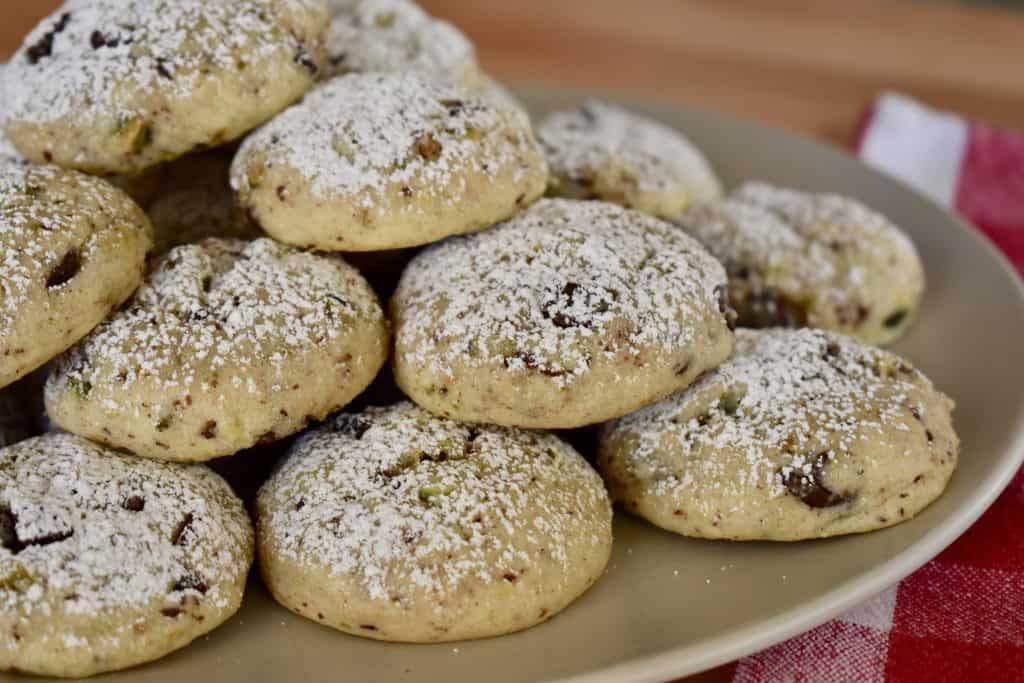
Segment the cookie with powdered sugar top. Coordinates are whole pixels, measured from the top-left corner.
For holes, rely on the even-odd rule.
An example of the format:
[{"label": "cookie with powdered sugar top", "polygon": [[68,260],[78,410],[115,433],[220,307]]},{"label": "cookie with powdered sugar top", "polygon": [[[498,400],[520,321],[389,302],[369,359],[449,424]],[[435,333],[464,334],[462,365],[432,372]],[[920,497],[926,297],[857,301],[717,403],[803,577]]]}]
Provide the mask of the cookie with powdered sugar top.
[{"label": "cookie with powdered sugar top", "polygon": [[479,234],[448,240],[419,254],[406,269],[390,305],[397,342],[393,362],[397,382],[406,394],[431,412],[461,420],[527,427],[570,428],[599,422],[622,415],[683,388],[728,357],[733,345],[728,308],[724,305],[725,271],[699,244],[667,222],[605,202],[543,199],[506,223]]},{"label": "cookie with powdered sugar top", "polygon": [[455,85],[443,85],[410,73],[386,74],[353,74],[329,81],[245,140],[232,166],[232,182],[240,203],[266,232],[286,243],[332,251],[371,251],[421,245],[452,235],[480,230],[514,214],[544,193],[548,168],[522,112],[506,110]]},{"label": "cookie with powdered sugar top", "polygon": [[0,386],[5,386],[31,372],[78,341],[132,294],[142,280],[146,254],[152,243],[152,230],[144,213],[125,194],[103,180],[50,166],[40,166],[0,160],[0,306]]},{"label": "cookie with powdered sugar top", "polygon": [[626,509],[668,530],[699,538],[788,541],[870,531],[911,519],[942,493],[957,464],[959,443],[950,418],[953,404],[920,372],[898,357],[841,335],[817,330],[739,330],[735,355],[685,391],[605,426],[599,441],[598,465],[613,495]]},{"label": "cookie with powdered sugar top", "polygon": [[730,301],[739,314],[739,325],[753,327],[812,327],[846,333],[868,344],[890,344],[906,332],[915,317],[926,287],[923,266],[914,246],[907,236],[884,216],[853,199],[835,194],[814,194],[753,182],[745,184],[727,198],[697,205],[677,219],[680,226],[703,243],[726,267],[730,277]]},{"label": "cookie with powdered sugar top", "polygon": [[393,641],[434,642],[494,636],[526,628],[556,615],[595,582],[604,571],[612,545],[611,506],[599,477],[579,454],[555,436],[539,432],[464,424],[437,417],[407,402],[338,416],[300,439],[257,497],[257,527],[261,574],[277,600],[298,614],[357,636]]},{"label": "cookie with powdered sugar top", "polygon": [[457,28],[448,22],[431,16],[412,0],[357,0],[353,2],[336,3],[331,6],[332,17],[328,40],[326,72],[331,76],[353,73],[382,72],[413,72],[435,80],[457,84],[473,89],[479,86],[481,78],[474,47],[469,39]]},{"label": "cookie with powdered sugar top", "polygon": [[50,434],[0,449],[0,669],[76,678],[138,665],[183,647],[227,620],[239,608],[253,555],[253,529],[242,504],[221,479],[206,467],[173,465],[126,456],[70,434]]},{"label": "cookie with powdered sugar top", "polygon": [[538,137],[547,155],[551,170],[549,194],[578,199],[600,199],[613,202],[663,218],[673,218],[694,202],[713,198],[721,195],[721,185],[706,158],[683,134],[656,121],[611,104],[592,99],[575,109],[554,112],[544,119],[538,127]]},{"label": "cookie with powdered sugar top", "polygon": [[5,70],[6,131],[19,151],[34,162],[48,161],[96,174],[134,173],[192,150],[232,140],[273,116],[308,90],[320,74],[329,15],[322,0],[68,0],[30,33]]},{"label": "cookie with powdered sugar top", "polygon": [[343,407],[372,381],[388,355],[389,337],[386,321],[375,294],[359,273],[340,258],[304,252],[264,238],[251,241],[211,238],[200,243],[173,248],[154,263],[145,283],[126,305],[58,361],[46,387],[46,408],[52,420],[64,429],[142,456],[173,461],[203,461],[283,438]]}]

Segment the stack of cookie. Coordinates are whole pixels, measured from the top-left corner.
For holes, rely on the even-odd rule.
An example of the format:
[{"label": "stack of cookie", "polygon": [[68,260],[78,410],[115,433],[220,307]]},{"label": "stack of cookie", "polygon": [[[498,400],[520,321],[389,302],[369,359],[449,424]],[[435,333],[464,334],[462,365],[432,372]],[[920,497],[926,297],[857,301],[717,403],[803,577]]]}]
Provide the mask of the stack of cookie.
[{"label": "stack of cookie", "polygon": [[[0,669],[76,677],[136,665],[177,649],[226,620],[238,608],[254,553],[266,585],[282,606],[347,633],[384,640],[434,642],[498,635],[533,626],[557,614],[602,576],[612,547],[612,500],[667,530],[702,538],[795,540],[870,530],[911,518],[942,491],[957,461],[950,402],[904,360],[866,344],[890,343],[909,326],[921,301],[924,278],[914,246],[885,218],[852,200],[749,183],[726,197],[709,163],[683,134],[601,101],[551,115],[536,128],[515,98],[482,72],[465,35],[402,0],[69,0],[34,30],[2,73],[4,146],[0,153],[0,376],[5,448],[0,458]],[[595,425],[596,448],[581,455],[560,433]],[[40,436],[33,400],[43,374],[50,432]],[[255,478],[254,529],[240,498]],[[256,463],[279,460],[268,479]]]}]

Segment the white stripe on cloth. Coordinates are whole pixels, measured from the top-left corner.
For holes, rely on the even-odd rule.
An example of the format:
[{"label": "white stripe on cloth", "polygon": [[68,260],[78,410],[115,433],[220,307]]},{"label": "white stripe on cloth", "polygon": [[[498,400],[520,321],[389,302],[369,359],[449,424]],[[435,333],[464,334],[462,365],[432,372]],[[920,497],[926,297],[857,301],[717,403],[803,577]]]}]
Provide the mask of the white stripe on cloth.
[{"label": "white stripe on cloth", "polygon": [[960,117],[930,109],[905,96],[893,93],[884,93],[878,99],[860,143],[859,155],[866,163],[906,182],[945,207],[951,207],[955,201],[960,167],[965,153],[968,137],[968,124]]}]

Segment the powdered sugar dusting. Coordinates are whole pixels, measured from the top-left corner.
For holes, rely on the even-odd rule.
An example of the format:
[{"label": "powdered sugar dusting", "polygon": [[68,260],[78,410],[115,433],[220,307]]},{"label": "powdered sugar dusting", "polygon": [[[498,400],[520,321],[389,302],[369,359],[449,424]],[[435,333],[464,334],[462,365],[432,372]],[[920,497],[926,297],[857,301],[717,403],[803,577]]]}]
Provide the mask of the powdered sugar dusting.
[{"label": "powdered sugar dusting", "polygon": [[593,359],[587,352],[588,340],[618,334],[630,348],[686,349],[694,340],[693,320],[707,320],[709,310],[718,311],[718,295],[726,280],[723,268],[695,242],[667,223],[608,203],[544,199],[504,224],[483,233],[449,240],[422,253],[406,268],[394,300],[401,322],[396,332],[398,349],[407,349],[407,360],[450,376],[452,364],[476,366],[499,362],[514,371],[528,367],[538,369],[561,383],[570,383],[587,371]]},{"label": "powdered sugar dusting", "polygon": [[[63,613],[100,617],[105,610],[175,608],[183,599],[196,599],[223,609],[236,599],[237,586],[251,563],[252,531],[244,509],[225,482],[204,466],[185,467],[124,456],[72,435],[57,433],[29,440],[0,451],[0,604],[6,613],[50,613],[52,601],[61,601]],[[115,638],[137,636],[130,621],[110,625]]]},{"label": "powdered sugar dusting", "polygon": [[556,112],[548,116],[538,128],[538,137],[547,154],[554,173],[573,179],[584,177],[594,169],[612,163],[630,168],[638,191],[677,191],[682,183],[690,192],[694,200],[711,199],[721,194],[721,187],[708,162],[698,149],[681,133],[658,122],[598,100],[591,99],[577,109]]},{"label": "powdered sugar dusting", "polygon": [[515,162],[516,155],[529,134],[528,129],[487,143],[492,156],[482,164],[474,163],[486,139],[507,135],[509,116],[457,86],[436,84],[413,74],[389,74],[354,74],[331,80],[307,95],[303,102],[287,110],[245,141],[233,165],[232,186],[244,195],[259,177],[259,166],[285,164],[297,170],[308,181],[314,194],[324,198],[364,194],[367,207],[372,206],[373,194],[408,183],[452,206],[463,200],[464,183],[458,177],[472,162],[473,172],[493,176],[499,168]]},{"label": "powdered sugar dusting", "polygon": [[470,86],[476,77],[476,60],[474,47],[464,34],[450,23],[430,16],[411,0],[358,0],[332,6],[333,15],[328,43],[328,73],[334,75],[355,72],[414,72],[443,81]]},{"label": "powdered sugar dusting", "polygon": [[[787,492],[782,479],[794,469],[809,476],[823,441],[829,443],[828,458],[840,457],[865,439],[884,440],[913,411],[923,414],[922,387],[931,391],[931,383],[919,372],[891,353],[857,343],[848,337],[817,330],[742,330],[738,330],[735,356],[679,394],[609,424],[610,437],[631,439],[627,460],[631,470],[647,472],[646,478],[655,482],[655,494],[673,493],[693,499],[722,466],[710,453],[738,454],[746,458],[746,467],[731,484],[735,496],[757,482],[774,498]],[[687,463],[682,477],[674,465]],[[667,461],[657,453],[671,452]],[[779,477],[780,459],[786,461]]]},{"label": "powdered sugar dusting", "polygon": [[439,598],[437,607],[467,579],[487,583],[501,581],[507,572],[533,567],[538,552],[545,552],[561,566],[560,575],[572,576],[574,568],[572,548],[604,546],[610,533],[611,510],[601,479],[572,448],[551,434],[480,425],[468,425],[436,417],[408,402],[385,408],[371,408],[357,415],[340,415],[296,443],[286,461],[259,493],[260,534],[269,536],[273,549],[296,562],[354,578],[373,600],[389,600],[393,591],[407,585],[427,589]]},{"label": "powdered sugar dusting", "polygon": [[[118,387],[129,388],[138,383],[178,398],[192,388],[210,396],[216,394],[214,376],[219,369],[228,369],[227,376],[233,384],[244,384],[247,369],[268,366],[281,370],[329,340],[348,333],[353,325],[378,323],[384,315],[373,294],[356,270],[339,258],[308,253],[263,238],[251,241],[211,238],[200,243],[173,248],[154,264],[150,276],[130,302],[59,360],[59,365],[47,386],[47,393],[73,389],[81,394],[83,388],[116,381]],[[109,399],[108,409],[138,414],[139,407]],[[160,405],[153,405],[152,412],[159,413]]]},{"label": "powdered sugar dusting", "polygon": [[186,98],[218,69],[237,71],[241,62],[280,52],[290,60],[296,55],[300,43],[278,23],[276,5],[324,5],[316,0],[83,0],[68,0],[29,34],[7,69],[4,89],[11,119],[44,124],[71,115],[88,120],[98,117],[129,120],[139,112],[132,98],[118,97],[118,93],[149,92],[164,98]]}]

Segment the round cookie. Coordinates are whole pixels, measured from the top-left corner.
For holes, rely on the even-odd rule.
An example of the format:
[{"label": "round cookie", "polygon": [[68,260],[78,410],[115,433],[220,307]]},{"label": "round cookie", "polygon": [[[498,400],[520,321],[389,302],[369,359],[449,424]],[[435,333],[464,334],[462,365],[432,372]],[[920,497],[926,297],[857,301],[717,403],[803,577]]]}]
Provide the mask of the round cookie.
[{"label": "round cookie", "polygon": [[416,74],[352,74],[329,81],[245,140],[232,166],[232,182],[240,203],[266,232],[283,242],[326,250],[370,251],[422,245],[450,235],[480,230],[510,216],[542,195],[547,179],[547,167],[541,151],[521,113],[500,109],[458,86],[433,83]]},{"label": "round cookie", "polygon": [[433,80],[455,84],[474,89],[480,85],[481,77],[473,45],[465,35],[450,23],[430,16],[417,4],[409,0],[357,0],[353,2],[333,3],[331,7],[332,17],[327,46],[327,76],[337,76],[349,73],[388,72],[414,72]]},{"label": "round cookie", "polygon": [[303,252],[265,238],[250,242],[212,238],[173,249],[154,263],[149,277],[131,301],[59,360],[46,386],[46,407],[51,419],[63,429],[142,456],[172,461],[203,461],[283,438],[343,407],[373,380],[388,354],[388,327],[375,294],[357,271],[339,258]]},{"label": "round cookie", "polygon": [[614,497],[628,510],[665,529],[688,536],[713,539],[790,541],[869,531],[909,520],[942,493],[957,463],[959,442],[952,425],[953,402],[937,390],[924,375],[894,354],[860,344],[849,337],[818,330],[739,330],[735,356],[682,393],[605,426],[599,440],[598,465]]},{"label": "round cookie", "polygon": [[888,219],[853,199],[833,194],[814,194],[779,188],[762,183],[746,183],[726,199],[708,202],[694,207],[677,220],[681,227],[704,244],[725,265],[730,277],[730,302],[738,313],[741,327],[812,327],[846,333],[868,344],[886,344],[895,341],[910,326],[920,305],[925,286],[924,269],[912,242]]},{"label": "round cookie", "polygon": [[130,667],[159,658],[182,647],[226,621],[239,608],[253,556],[253,530],[244,508],[224,481],[206,467],[165,464],[122,455],[70,434],[50,434],[0,449],[0,670],[64,677],[81,677]]},{"label": "round cookie", "polygon": [[159,254],[180,245],[198,242],[207,237],[257,238],[261,233],[235,204],[228,177],[233,154],[223,150],[215,150],[184,157],[163,167],[154,198],[146,210],[154,229],[154,252]]},{"label": "round cookie", "polygon": [[703,154],[682,134],[656,121],[603,102],[591,99],[578,108],[551,113],[539,126],[537,135],[546,153],[551,171],[548,191],[550,195],[580,199],[604,199],[662,218],[674,218],[691,203],[718,197],[721,193],[721,185]]},{"label": "round cookie", "polygon": [[0,160],[0,356],[0,386],[11,384],[74,344],[131,295],[142,280],[146,253],[152,242],[152,230],[146,217],[130,198],[103,180],[50,166],[41,166]]},{"label": "round cookie", "polygon": [[406,401],[388,408],[371,408],[359,414],[342,414],[298,441],[285,461],[258,494],[256,508],[258,550],[263,580],[279,602],[296,613],[348,633],[381,640],[411,642],[453,641],[499,635],[524,629],[547,620],[569,605],[603,574],[612,546],[612,510],[601,480],[577,452],[553,435],[491,426],[472,426],[436,417]]},{"label": "round cookie", "polygon": [[135,173],[196,149],[232,140],[273,116],[308,90],[319,75],[329,19],[322,0],[68,0],[31,32],[6,69],[7,132],[21,153],[35,162],[48,161],[96,174]]},{"label": "round cookie", "polygon": [[609,203],[545,199],[498,227],[476,235],[448,240],[419,254],[406,269],[390,304],[397,342],[393,362],[397,383],[410,398],[434,413],[466,421],[539,428],[573,428],[618,417],[688,386],[695,378],[729,358],[733,345],[728,309],[724,305],[726,278],[723,268],[699,244],[668,223]]}]

